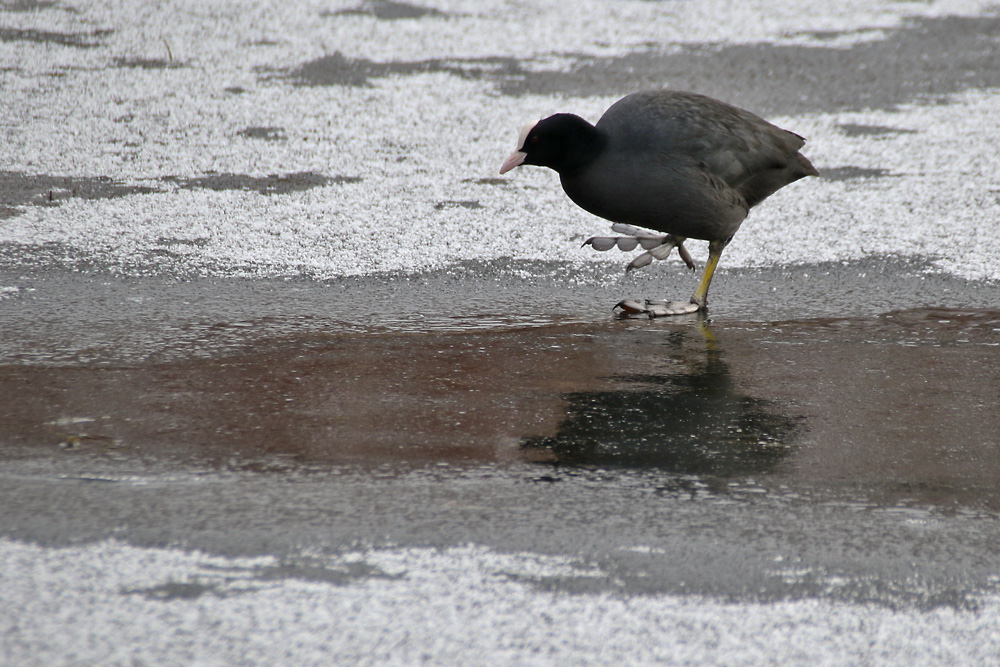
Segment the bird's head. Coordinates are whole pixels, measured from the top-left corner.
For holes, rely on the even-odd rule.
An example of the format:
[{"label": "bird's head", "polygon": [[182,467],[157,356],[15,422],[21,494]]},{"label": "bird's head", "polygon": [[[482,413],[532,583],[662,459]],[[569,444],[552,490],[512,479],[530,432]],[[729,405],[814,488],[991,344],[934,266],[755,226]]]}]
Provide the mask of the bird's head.
[{"label": "bird's head", "polygon": [[527,124],[521,131],[517,148],[502,164],[500,173],[503,174],[522,164],[548,167],[562,174],[580,168],[596,158],[603,146],[603,140],[598,130],[584,119],[572,114],[558,114]]}]

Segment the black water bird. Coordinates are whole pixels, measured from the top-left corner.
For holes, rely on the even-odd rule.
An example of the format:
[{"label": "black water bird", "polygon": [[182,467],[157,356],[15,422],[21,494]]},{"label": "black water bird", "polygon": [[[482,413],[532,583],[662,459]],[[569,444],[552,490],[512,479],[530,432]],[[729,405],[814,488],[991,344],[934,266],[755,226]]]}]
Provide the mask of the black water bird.
[{"label": "black water bird", "polygon": [[800,135],[780,128],[747,111],[703,95],[686,92],[663,90],[632,93],[612,105],[594,126],[577,115],[561,113],[524,126],[515,152],[502,163],[501,175],[522,164],[548,167],[559,173],[563,189],[574,202],[586,210],[614,222],[612,229],[625,237],[594,237],[585,242],[602,251],[616,246],[627,251],[641,245],[645,251],[629,264],[628,270],[649,264],[653,259],[665,259],[674,247],[692,270],[695,266],[682,243],[689,238],[709,241],[709,256],[702,277],[689,302],[623,301],[618,304],[628,314],[668,315],[690,313],[706,308],[708,289],[722,252],[733,237],[751,208],[784,186],[818,172],[800,150],[805,141]]}]

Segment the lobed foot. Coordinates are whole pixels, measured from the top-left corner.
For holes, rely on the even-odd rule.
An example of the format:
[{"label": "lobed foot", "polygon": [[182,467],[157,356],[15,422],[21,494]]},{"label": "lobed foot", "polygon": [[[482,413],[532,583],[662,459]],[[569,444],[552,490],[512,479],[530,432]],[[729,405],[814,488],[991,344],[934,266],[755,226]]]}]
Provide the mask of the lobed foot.
[{"label": "lobed foot", "polygon": [[683,244],[684,238],[668,235],[659,235],[628,224],[616,223],[611,226],[613,231],[628,235],[623,237],[591,237],[585,241],[583,245],[590,245],[596,250],[603,252],[615,247],[626,252],[633,250],[640,246],[646,251],[634,258],[626,268],[626,272],[649,265],[654,259],[662,260],[668,257],[672,249],[676,247],[680,257],[691,270],[695,270],[696,266],[691,256]]},{"label": "lobed foot", "polygon": [[660,300],[652,300],[648,299],[641,303],[634,300],[623,300],[616,304],[614,308],[620,308],[624,317],[644,315],[650,318],[692,314],[702,310],[703,306],[692,301],[687,302]]}]

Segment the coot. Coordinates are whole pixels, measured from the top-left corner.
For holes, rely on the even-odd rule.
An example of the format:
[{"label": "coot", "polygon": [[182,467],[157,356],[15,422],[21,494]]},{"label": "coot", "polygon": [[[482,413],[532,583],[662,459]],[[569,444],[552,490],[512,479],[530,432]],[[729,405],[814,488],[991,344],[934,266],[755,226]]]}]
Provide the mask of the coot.
[{"label": "coot", "polygon": [[629,270],[666,257],[675,246],[688,266],[695,268],[682,243],[689,238],[709,241],[709,257],[701,279],[689,302],[623,301],[616,305],[629,314],[645,313],[651,316],[690,313],[706,308],[709,285],[723,251],[752,207],[784,186],[818,172],[799,151],[805,142],[801,136],[780,128],[747,111],[703,95],[687,92],[659,90],[634,93],[613,104],[594,126],[577,115],[561,113],[524,126],[515,152],[501,165],[501,175],[522,164],[548,167],[559,173],[564,192],[580,207],[615,223],[612,228],[626,237],[596,237],[586,241],[601,251],[616,246],[628,251],[641,244],[646,251],[629,265]]}]

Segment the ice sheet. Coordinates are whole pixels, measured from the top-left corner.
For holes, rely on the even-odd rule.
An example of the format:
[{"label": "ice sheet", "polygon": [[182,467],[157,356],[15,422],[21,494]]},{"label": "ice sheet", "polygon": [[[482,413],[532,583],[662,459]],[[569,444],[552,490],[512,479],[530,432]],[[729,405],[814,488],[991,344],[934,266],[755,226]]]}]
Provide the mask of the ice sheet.
[{"label": "ice sheet", "polygon": [[272,558],[228,558],[168,549],[139,548],[112,541],[77,547],[50,549],[3,540],[0,544],[0,624],[0,660],[5,664],[324,664],[337,663],[404,664],[428,661],[456,664],[726,664],[862,664],[903,665],[986,664],[1000,654],[1000,599],[986,598],[976,610],[935,609],[921,610],[849,605],[814,599],[761,604],[734,604],[696,596],[581,594],[547,591],[546,580],[609,576],[592,566],[563,558],[520,553],[502,554],[476,545],[439,550],[423,548],[360,550],[284,564]]},{"label": "ice sheet", "polygon": [[[580,2],[569,12],[564,3],[433,3],[436,12],[415,19],[379,20],[372,3],[214,4],[204,11],[199,3],[118,4],[62,6],[5,14],[9,35],[2,43],[4,175],[30,194],[5,205],[0,248],[56,248],[55,261],[86,258],[128,276],[164,272],[248,276],[309,275],[317,278],[440,269],[468,259],[558,259],[626,265],[628,257],[579,247],[588,236],[607,233],[607,224],[573,206],[550,171],[523,167],[501,179],[496,172],[525,121],[559,111],[573,111],[593,120],[618,96],[498,95],[492,72],[505,67],[556,68],[568,58],[598,58],[650,49],[668,51],[686,44],[768,43],[842,47],[879,37],[915,18],[977,14],[987,3],[797,3]],[[967,278],[1000,279],[1000,242],[993,231],[1000,208],[993,178],[1000,168],[996,141],[1000,93],[976,90],[887,110],[818,112],[771,119],[809,138],[805,153],[833,179],[809,179],[789,187],[755,210],[725,257],[724,267],[853,260],[871,253],[935,258],[937,268]],[[313,85],[301,68],[329,56],[343,58],[344,85]],[[82,179],[104,179],[126,189],[80,196]],[[68,179],[65,187],[31,187],[40,177]],[[850,127],[890,128],[883,133],[850,131]],[[703,244],[691,243],[696,259],[705,258]]]}]

